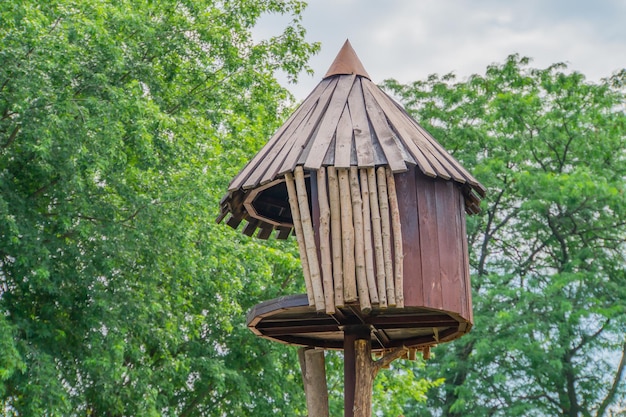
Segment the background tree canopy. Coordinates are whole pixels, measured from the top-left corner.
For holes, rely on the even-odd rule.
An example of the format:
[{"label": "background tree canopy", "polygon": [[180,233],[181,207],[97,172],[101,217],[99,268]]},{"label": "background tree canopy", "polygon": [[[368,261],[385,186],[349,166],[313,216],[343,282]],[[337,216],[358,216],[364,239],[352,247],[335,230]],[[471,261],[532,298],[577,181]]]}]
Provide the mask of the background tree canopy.
[{"label": "background tree canopy", "polygon": [[384,86],[399,98],[414,116],[490,190],[481,215],[468,218],[475,314],[475,327],[469,335],[436,350],[436,358],[427,368],[430,375],[446,378],[440,389],[431,390],[427,407],[415,406],[421,415],[466,416],[601,416],[622,415],[626,409],[626,386],[624,371],[626,363],[626,70],[598,83],[587,82],[582,74],[568,72],[562,63],[543,69],[530,68],[528,59],[513,55],[502,64],[488,67],[485,75],[477,75],[459,83],[452,75],[436,76],[404,86],[389,80]]},{"label": "background tree canopy", "polygon": [[[252,305],[281,291],[300,292],[298,257],[291,244],[261,245],[213,222],[229,179],[278,127],[288,95],[273,77],[279,68],[295,78],[319,46],[306,43],[299,18],[303,2],[276,0],[240,0],[227,2],[147,0],[0,1],[0,414],[25,416],[130,415],[272,416],[284,409],[297,413],[303,405],[297,361],[282,346],[262,345],[244,326],[245,311]],[[260,16],[267,13],[291,14],[293,21],[279,36],[263,42],[252,41],[250,30]]]},{"label": "background tree canopy", "polygon": [[[244,327],[245,313],[256,303],[282,295],[304,292],[295,242],[258,242],[213,222],[228,181],[274,132],[292,105],[288,93],[274,80],[277,69],[296,77],[319,45],[306,43],[299,19],[304,4],[296,0],[241,0],[215,3],[204,0],[63,0],[0,2],[0,414],[27,416],[157,416],[306,415],[296,353],[290,348],[258,339]],[[382,415],[505,416],[608,416],[626,406],[624,381],[626,316],[625,73],[595,84],[557,64],[547,69],[530,69],[527,60],[514,56],[461,83],[448,74],[405,86],[388,80],[384,85],[491,191],[480,215],[469,219],[476,325],[469,335],[436,351],[436,357],[426,365],[399,362],[376,381],[375,409]],[[285,13],[293,19],[280,36],[264,41],[253,41],[250,30],[264,13]],[[341,413],[341,357],[330,355],[329,373],[334,415]]]}]

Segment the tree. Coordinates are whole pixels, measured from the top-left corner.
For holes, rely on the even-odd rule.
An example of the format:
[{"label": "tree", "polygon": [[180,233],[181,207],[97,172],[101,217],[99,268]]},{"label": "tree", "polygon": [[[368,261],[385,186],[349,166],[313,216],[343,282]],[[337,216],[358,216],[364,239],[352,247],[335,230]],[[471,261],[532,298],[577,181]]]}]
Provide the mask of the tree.
[{"label": "tree", "polygon": [[[244,312],[254,303],[277,295],[277,291],[300,292],[298,255],[289,243],[261,245],[213,223],[228,180],[278,126],[289,96],[273,77],[279,68],[295,78],[319,46],[306,43],[299,19],[304,4],[296,0],[241,0],[215,3],[201,0],[132,0],[117,2],[102,0],[58,0],[46,1],[0,2],[0,414],[26,416],[55,415],[157,415],[202,416],[299,414],[303,405],[297,362],[282,346],[262,345],[244,326]],[[262,13],[289,14],[293,19],[280,36],[264,41],[253,41],[250,31]]]},{"label": "tree", "polygon": [[435,351],[436,357],[429,365],[430,374],[445,377],[446,383],[430,392],[428,406],[407,405],[414,413],[449,416],[612,416],[626,408],[626,243],[626,83],[626,70],[595,83],[587,81],[581,73],[569,72],[563,63],[540,69],[529,67],[529,60],[512,54],[503,64],[489,66],[485,75],[475,75],[464,81],[457,81],[452,73],[405,85],[389,80],[384,84],[434,136],[489,189],[481,215],[467,218],[474,296],[475,326],[470,334]]}]

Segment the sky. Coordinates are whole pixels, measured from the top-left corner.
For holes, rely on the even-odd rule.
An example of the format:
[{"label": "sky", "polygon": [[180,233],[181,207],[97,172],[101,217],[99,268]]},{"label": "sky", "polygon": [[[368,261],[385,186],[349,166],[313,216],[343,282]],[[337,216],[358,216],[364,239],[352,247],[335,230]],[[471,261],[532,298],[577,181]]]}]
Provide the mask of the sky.
[{"label": "sky", "polygon": [[[345,41],[349,40],[371,78],[376,84],[391,77],[405,84],[422,79],[433,73],[444,74],[452,72],[461,80],[472,74],[484,74],[486,67],[491,64],[504,62],[507,56],[514,53],[532,58],[532,67],[543,68],[557,62],[567,63],[569,69],[583,73],[591,81],[596,81],[626,67],[626,0],[334,0],[308,0],[309,4],[303,14],[302,23],[307,31],[306,41],[321,42],[321,51],[309,61],[315,75],[301,74],[296,85],[288,84],[284,77],[278,79],[299,99],[304,99],[320,81]],[[277,16],[270,16],[262,19],[256,30],[256,36],[277,35],[288,19]]]}]

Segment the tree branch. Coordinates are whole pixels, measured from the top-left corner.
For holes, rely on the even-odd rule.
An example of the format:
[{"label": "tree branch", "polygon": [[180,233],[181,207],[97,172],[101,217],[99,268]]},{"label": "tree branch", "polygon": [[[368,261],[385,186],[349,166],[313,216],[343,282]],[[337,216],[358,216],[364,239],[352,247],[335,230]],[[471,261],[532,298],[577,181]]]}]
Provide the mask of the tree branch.
[{"label": "tree branch", "polygon": [[395,360],[400,358],[408,352],[408,347],[403,346],[395,348],[376,361],[374,362],[376,373],[381,369],[391,364]]},{"label": "tree branch", "polygon": [[612,385],[597,411],[596,417],[603,417],[607,409],[613,402],[616,394],[626,366],[626,340],[622,345],[622,350],[621,359]]},{"label": "tree branch", "polygon": [[21,125],[17,125],[13,130],[10,135],[6,142],[3,146],[3,149],[5,149],[9,147],[15,140],[21,128]]}]

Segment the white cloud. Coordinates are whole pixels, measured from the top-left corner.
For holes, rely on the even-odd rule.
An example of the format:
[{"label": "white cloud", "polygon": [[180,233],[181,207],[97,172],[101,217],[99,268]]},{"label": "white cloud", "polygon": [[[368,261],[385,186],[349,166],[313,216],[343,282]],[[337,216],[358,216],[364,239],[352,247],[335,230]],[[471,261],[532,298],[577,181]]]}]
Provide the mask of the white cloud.
[{"label": "white cloud", "polygon": [[354,48],[374,82],[394,77],[403,83],[425,78],[428,74],[454,72],[462,78],[474,73],[483,73],[487,65],[504,60],[509,54],[516,53],[533,58],[535,66],[544,67],[556,62],[567,62],[570,69],[582,72],[591,80],[596,80],[626,66],[626,2],[618,0],[587,1],[583,0],[422,0],[418,1],[330,0],[310,0],[302,22],[307,29],[307,40],[322,42],[322,52],[309,62],[315,71],[315,77],[303,75],[296,86],[288,86],[299,99],[305,97],[321,79],[345,40],[349,38]]}]

